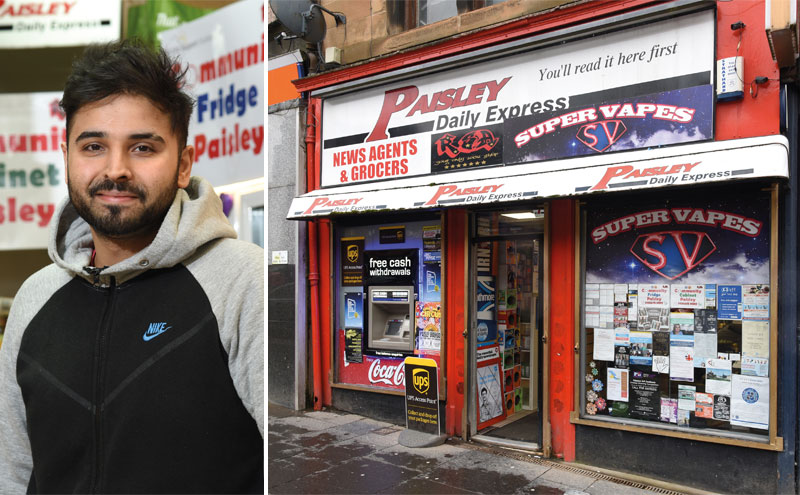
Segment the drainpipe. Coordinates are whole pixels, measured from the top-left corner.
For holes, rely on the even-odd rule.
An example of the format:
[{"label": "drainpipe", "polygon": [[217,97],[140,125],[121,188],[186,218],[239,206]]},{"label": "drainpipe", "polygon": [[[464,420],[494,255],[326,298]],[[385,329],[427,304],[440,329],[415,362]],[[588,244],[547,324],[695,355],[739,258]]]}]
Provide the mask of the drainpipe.
[{"label": "drainpipe", "polygon": [[[308,236],[309,270],[308,277],[310,292],[310,315],[312,335],[313,395],[313,410],[322,410],[322,389],[323,385],[322,368],[322,356],[320,328],[319,301],[319,275],[317,230],[318,226],[316,221],[310,221],[308,225]],[[315,101],[309,98],[308,103],[305,141],[306,145],[307,167],[307,188],[309,192],[316,189],[316,170],[315,127],[314,115]]]}]

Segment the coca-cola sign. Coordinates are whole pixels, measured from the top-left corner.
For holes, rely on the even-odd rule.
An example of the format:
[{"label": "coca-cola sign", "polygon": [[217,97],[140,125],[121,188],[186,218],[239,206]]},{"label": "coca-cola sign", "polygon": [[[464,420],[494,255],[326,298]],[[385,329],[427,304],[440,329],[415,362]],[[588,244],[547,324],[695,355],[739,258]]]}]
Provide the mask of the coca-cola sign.
[{"label": "coca-cola sign", "polygon": [[401,386],[405,387],[405,378],[403,362],[388,364],[381,364],[381,359],[374,359],[370,365],[368,377],[370,383],[375,384],[380,383],[388,385]]},{"label": "coca-cola sign", "polygon": [[[336,383],[355,385],[361,385],[372,388],[388,390],[405,390],[404,357],[379,356],[365,353],[361,363],[347,361],[345,357],[345,348],[344,329],[337,331],[338,348],[336,363]],[[418,357],[426,357],[434,359],[439,366],[440,358],[438,353],[429,354],[419,354]]]}]

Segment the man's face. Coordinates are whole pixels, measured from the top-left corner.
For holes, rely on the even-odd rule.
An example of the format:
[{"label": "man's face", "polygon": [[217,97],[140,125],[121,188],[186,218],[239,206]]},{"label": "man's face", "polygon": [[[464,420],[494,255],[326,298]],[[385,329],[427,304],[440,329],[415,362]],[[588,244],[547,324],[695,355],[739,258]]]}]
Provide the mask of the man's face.
[{"label": "man's face", "polygon": [[188,186],[194,150],[189,146],[180,151],[176,135],[172,132],[168,116],[142,96],[119,94],[86,105],[76,112],[72,119],[68,145],[61,144],[68,173],[66,178],[71,201],[82,218],[87,221],[95,233],[110,238],[132,238],[151,234],[158,229],[175,196],[177,189]]},{"label": "man's face", "polygon": [[482,390],[481,393],[481,402],[484,403],[486,402],[487,396],[487,392],[486,390]]}]

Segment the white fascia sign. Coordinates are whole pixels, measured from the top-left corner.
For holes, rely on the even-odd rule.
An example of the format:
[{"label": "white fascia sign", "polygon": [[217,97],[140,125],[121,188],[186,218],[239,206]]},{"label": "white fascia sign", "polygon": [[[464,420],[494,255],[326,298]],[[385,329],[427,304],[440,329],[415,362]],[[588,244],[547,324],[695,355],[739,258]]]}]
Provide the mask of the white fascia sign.
[{"label": "white fascia sign", "polygon": [[518,53],[324,99],[321,162],[321,187],[345,186],[357,183],[381,181],[388,182],[406,178],[577,157],[589,157],[630,150],[713,139],[715,12],[707,10],[539,49]]},{"label": "white fascia sign", "polygon": [[0,49],[59,47],[68,46],[78,46],[113,41],[119,39],[121,22],[121,1],[97,0],[34,1],[16,0],[0,0]]}]

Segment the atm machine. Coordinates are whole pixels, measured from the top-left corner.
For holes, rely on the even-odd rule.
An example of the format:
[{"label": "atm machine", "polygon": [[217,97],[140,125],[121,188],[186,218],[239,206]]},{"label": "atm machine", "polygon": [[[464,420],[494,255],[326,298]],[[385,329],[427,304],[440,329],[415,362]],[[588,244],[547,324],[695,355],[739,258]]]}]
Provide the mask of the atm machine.
[{"label": "atm machine", "polygon": [[414,347],[415,311],[415,299],[414,286],[370,286],[368,290],[367,298],[368,308],[368,344],[370,348],[379,351],[412,352]]}]

